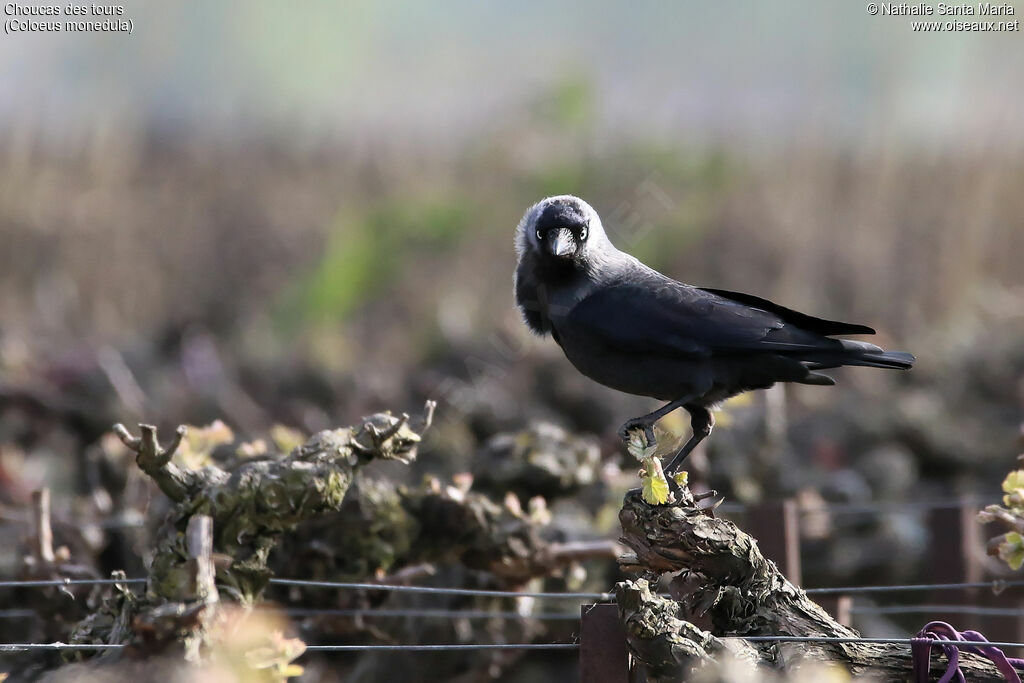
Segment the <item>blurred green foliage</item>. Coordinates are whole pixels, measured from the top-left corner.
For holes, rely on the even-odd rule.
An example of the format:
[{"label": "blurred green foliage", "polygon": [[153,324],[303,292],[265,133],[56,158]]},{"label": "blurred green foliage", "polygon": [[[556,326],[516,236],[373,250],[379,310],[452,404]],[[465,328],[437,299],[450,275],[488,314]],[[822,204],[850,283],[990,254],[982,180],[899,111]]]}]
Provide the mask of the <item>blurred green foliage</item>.
[{"label": "blurred green foliage", "polygon": [[340,211],[330,229],[323,254],[305,275],[300,275],[294,288],[285,295],[283,303],[277,307],[278,319],[286,329],[294,330],[305,325],[345,321],[359,305],[366,302],[383,289],[407,260],[442,249],[458,240],[472,225],[472,202],[464,198],[436,198],[429,200],[415,200],[408,203],[388,202],[372,209],[362,216],[353,218],[346,210]]},{"label": "blurred green foliage", "polygon": [[533,109],[536,123],[567,131],[585,132],[597,121],[596,94],[592,82],[585,75],[577,74],[564,77],[537,97]]}]

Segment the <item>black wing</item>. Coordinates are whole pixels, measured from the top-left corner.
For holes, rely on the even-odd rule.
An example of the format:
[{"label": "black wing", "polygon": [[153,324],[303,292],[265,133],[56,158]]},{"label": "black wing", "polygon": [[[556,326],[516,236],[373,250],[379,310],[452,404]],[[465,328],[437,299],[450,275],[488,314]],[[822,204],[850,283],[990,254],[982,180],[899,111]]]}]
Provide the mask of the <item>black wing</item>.
[{"label": "black wing", "polygon": [[[666,279],[662,280],[606,286],[589,295],[573,307],[565,319],[565,324],[610,348],[631,352],[672,356],[682,355],[704,357],[719,354],[750,352],[801,353],[835,350],[841,347],[840,342],[803,329],[796,324],[796,320],[818,320],[771,304],[771,311],[714,293]],[[821,320],[826,330],[838,325],[844,330],[867,329]],[[748,301],[771,303],[750,296]]]},{"label": "black wing", "polygon": [[791,323],[802,329],[822,335],[876,334],[875,330],[867,326],[823,319],[798,312],[762,298],[747,294],[718,289],[706,288],[699,288],[703,291],[749,306],[757,308],[775,314],[787,323]]}]

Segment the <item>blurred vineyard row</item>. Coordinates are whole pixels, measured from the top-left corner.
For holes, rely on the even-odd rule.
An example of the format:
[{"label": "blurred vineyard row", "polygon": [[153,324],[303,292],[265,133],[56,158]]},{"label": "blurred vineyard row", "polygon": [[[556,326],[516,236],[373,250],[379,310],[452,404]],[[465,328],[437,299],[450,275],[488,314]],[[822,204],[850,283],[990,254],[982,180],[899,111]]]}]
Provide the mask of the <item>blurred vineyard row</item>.
[{"label": "blurred vineyard row", "polygon": [[[437,419],[412,475],[386,469],[385,477],[406,480],[500,467],[492,439],[540,420],[559,424],[601,445],[600,496],[554,510],[573,537],[616,534],[613,513],[635,467],[622,459],[614,431],[625,418],[646,411],[646,400],[618,395],[580,378],[549,342],[530,338],[511,305],[512,231],[526,205],[547,194],[575,192],[597,206],[615,243],[660,269],[690,283],[754,292],[807,312],[873,325],[886,346],[914,351],[920,363],[908,374],[844,371],[837,389],[800,388],[729,405],[706,452],[692,460],[692,480],[741,503],[798,494],[805,503],[934,500],[973,490],[994,496],[1015,455],[1024,399],[1024,196],[1024,163],[1010,155],[931,154],[866,145],[862,152],[799,144],[782,157],[729,147],[633,137],[612,142],[588,130],[585,94],[570,89],[539,101],[521,120],[498,121],[487,135],[459,145],[326,139],[314,144],[279,135],[226,141],[168,131],[105,131],[56,147],[42,130],[7,134],[0,149],[0,499],[8,511],[22,507],[39,484],[53,486],[55,514],[105,515],[95,479],[97,448],[113,421],[203,425],[222,418],[242,438],[258,438],[279,424],[308,435],[387,407],[415,410],[427,397],[439,400]],[[845,527],[825,526],[807,536],[817,544],[805,572],[810,584],[913,579],[930,541],[919,518],[898,515]],[[683,419],[675,415],[665,426],[685,436]],[[11,571],[19,559],[11,553],[2,562]]]}]

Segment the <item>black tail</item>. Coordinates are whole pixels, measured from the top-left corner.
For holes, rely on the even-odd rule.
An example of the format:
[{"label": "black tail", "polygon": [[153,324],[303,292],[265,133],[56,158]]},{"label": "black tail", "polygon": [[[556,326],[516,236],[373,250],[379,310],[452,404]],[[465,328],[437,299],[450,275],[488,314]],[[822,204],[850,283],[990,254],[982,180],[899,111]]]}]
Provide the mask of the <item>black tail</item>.
[{"label": "black tail", "polygon": [[912,354],[900,351],[888,352],[877,346],[869,343],[851,340],[840,340],[846,354],[842,361],[842,365],[874,367],[888,369],[908,369],[912,367],[916,359]]},{"label": "black tail", "polygon": [[907,352],[895,351],[897,352],[886,352],[871,354],[867,354],[845,361],[843,365],[874,367],[888,369],[910,369],[913,365],[916,359],[913,355]]},{"label": "black tail", "polygon": [[861,366],[888,369],[908,369],[912,367],[916,359],[912,354],[900,351],[888,352],[877,346],[866,342],[844,339],[839,341],[842,346],[841,350],[825,352],[808,358],[802,363],[810,370],[828,369],[843,366]]}]

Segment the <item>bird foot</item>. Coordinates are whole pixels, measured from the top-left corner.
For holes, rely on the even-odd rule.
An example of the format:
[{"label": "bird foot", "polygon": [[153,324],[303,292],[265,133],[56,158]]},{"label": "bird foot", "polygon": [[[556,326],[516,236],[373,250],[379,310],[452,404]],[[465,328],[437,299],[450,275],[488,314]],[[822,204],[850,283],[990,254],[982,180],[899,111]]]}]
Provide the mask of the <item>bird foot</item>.
[{"label": "bird foot", "polygon": [[657,441],[653,427],[654,423],[644,418],[632,418],[623,424],[618,431],[618,435],[628,447],[632,439],[632,432],[641,430],[646,439],[645,447],[657,446]]},{"label": "bird foot", "polygon": [[683,491],[683,485],[673,476],[666,473],[666,479],[672,499],[675,501],[685,500],[685,495]]},{"label": "bird foot", "polygon": [[709,498],[713,498],[718,496],[717,490],[711,489],[700,493],[693,494],[695,502],[699,502]]}]

